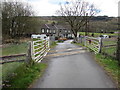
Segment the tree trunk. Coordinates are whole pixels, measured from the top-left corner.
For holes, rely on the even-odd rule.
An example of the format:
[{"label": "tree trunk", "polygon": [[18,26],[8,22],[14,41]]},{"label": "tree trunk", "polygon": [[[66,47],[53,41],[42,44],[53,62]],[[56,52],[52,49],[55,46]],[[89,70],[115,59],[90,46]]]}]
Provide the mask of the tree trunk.
[{"label": "tree trunk", "polygon": [[74,34],[74,42],[76,42],[77,44],[78,40],[77,38],[77,34],[78,33]]}]

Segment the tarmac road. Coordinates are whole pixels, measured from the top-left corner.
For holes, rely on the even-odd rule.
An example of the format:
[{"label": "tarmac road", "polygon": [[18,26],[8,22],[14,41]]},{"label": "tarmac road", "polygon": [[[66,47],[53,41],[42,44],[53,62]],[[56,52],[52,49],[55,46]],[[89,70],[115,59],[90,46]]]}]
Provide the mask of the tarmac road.
[{"label": "tarmac road", "polygon": [[[32,88],[115,88],[115,85],[110,78],[111,77],[108,77],[102,68],[96,63],[94,59],[89,52],[82,52],[85,50],[81,50],[81,53],[73,54],[64,56],[52,57],[49,58],[49,63],[48,67],[45,72],[43,76],[35,82],[32,86]],[[63,43],[59,43],[54,50],[62,50],[54,53],[68,53],[63,50],[64,49],[78,48],[80,47],[70,43],[72,41],[68,40]],[[70,52],[76,51],[80,51],[80,50],[74,50]]]}]

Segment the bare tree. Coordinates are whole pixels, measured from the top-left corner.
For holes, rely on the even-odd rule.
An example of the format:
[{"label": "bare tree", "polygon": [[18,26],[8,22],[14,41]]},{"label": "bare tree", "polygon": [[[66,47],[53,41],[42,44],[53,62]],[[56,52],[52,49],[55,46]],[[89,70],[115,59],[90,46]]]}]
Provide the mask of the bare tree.
[{"label": "bare tree", "polygon": [[62,5],[64,4],[60,4],[60,11],[59,9],[56,13],[61,16],[63,16],[64,19],[67,23],[68,21],[68,23],[71,27],[71,31],[73,32],[75,39],[76,43],[77,41],[77,34],[78,32],[81,28],[82,27],[86,25],[87,24],[86,20],[87,22],[89,18],[90,19],[91,16],[95,15],[98,11],[94,6],[94,5],[84,1],[80,0],[75,0],[77,1],[66,2],[66,4]]},{"label": "bare tree", "polygon": [[10,2],[6,1],[2,3],[3,8],[2,11],[2,25],[3,35],[10,36],[6,38],[18,38],[22,35],[26,33],[30,32],[30,31],[32,28],[33,30],[32,26],[31,29],[30,28],[29,27],[29,31],[28,30],[28,25],[32,22],[28,22],[30,21],[29,19],[31,18],[28,18],[34,14],[33,10],[32,12],[32,7],[26,3],[14,1],[15,2]]}]

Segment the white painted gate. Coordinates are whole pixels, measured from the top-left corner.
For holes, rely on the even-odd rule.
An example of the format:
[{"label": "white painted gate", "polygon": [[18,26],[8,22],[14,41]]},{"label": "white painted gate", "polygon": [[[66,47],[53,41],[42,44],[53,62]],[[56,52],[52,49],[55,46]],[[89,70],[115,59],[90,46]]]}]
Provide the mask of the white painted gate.
[{"label": "white painted gate", "polygon": [[47,38],[44,40],[40,39],[36,38],[38,39],[35,38],[34,37],[31,45],[32,49],[31,47],[32,52],[31,50],[32,54],[31,52],[32,56],[31,54],[33,60],[36,62],[41,62],[41,61],[44,57],[44,55],[45,57],[50,49],[49,38]]},{"label": "white painted gate", "polygon": [[102,43],[102,39],[101,38],[87,37],[86,35],[85,40],[85,41],[84,45],[92,50],[96,53],[99,53],[101,51]]}]

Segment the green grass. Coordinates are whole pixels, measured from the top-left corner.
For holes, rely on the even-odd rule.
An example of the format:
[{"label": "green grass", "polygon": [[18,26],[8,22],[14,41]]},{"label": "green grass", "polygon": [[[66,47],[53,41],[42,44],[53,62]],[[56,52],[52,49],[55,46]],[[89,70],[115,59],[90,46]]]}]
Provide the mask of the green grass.
[{"label": "green grass", "polygon": [[11,86],[8,88],[26,88],[36,79],[41,76],[47,65],[43,63],[36,63],[33,65],[28,67],[24,64],[17,68],[14,73],[16,75],[12,77],[7,81],[10,81],[6,84]]},{"label": "green grass", "polygon": [[57,44],[57,42],[52,42],[50,46],[50,48],[52,48],[56,46]]},{"label": "green grass", "polygon": [[[94,37],[97,37],[101,35],[106,35],[113,36],[117,36],[119,34],[113,33],[114,34],[108,33],[94,33]],[[85,32],[80,32],[79,31],[80,35],[85,35]],[[93,33],[89,33],[89,36],[93,35],[91,34]]]},{"label": "green grass", "polygon": [[63,43],[65,41],[61,40],[56,41],[59,43]]},{"label": "green grass", "polygon": [[76,43],[72,42],[70,43],[75,44],[80,46],[84,46],[84,44],[82,43]]},{"label": "green grass", "polygon": [[[118,70],[120,70],[120,66],[118,66],[118,61],[116,60],[111,59],[113,58],[102,56],[104,55],[98,54],[96,56],[96,61],[101,65],[102,65],[109,75],[113,77],[114,81],[115,80],[119,87],[120,87],[120,80],[118,76],[120,75],[120,71]],[[119,82],[119,83],[118,84],[118,82]]]},{"label": "green grass", "polygon": [[11,63],[6,63],[2,65],[2,77],[3,81],[10,78],[9,76],[11,76],[14,71],[20,66],[24,64],[23,63],[17,62],[13,62]]},{"label": "green grass", "polygon": [[8,46],[4,48],[0,48],[2,51],[2,56],[16,54],[27,53],[28,46],[26,42],[19,44],[11,44]]},{"label": "green grass", "polygon": [[115,55],[117,47],[103,47],[102,50],[102,52],[104,52],[108,54],[109,55]]},{"label": "green grass", "polygon": [[33,38],[32,40],[34,41],[39,40],[41,39],[39,38]]},{"label": "green grass", "polygon": [[117,44],[117,40],[111,40],[107,41],[103,40],[103,45],[112,45]]}]

